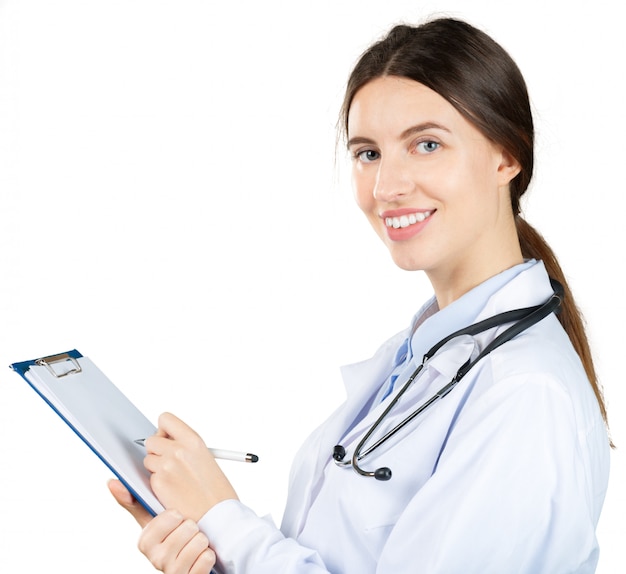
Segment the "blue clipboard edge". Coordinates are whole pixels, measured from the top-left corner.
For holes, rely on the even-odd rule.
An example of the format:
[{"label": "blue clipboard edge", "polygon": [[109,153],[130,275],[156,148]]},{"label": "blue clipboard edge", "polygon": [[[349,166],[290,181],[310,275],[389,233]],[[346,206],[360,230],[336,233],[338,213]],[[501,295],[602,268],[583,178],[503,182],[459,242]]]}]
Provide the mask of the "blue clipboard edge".
[{"label": "blue clipboard edge", "polygon": [[[14,363],[8,366],[21,376],[28,384],[48,405],[74,432],[122,483],[139,503],[154,517],[156,513],[143,499],[119,474],[108,461],[104,459],[101,455],[86,439],[59,411],[27,378],[26,374],[31,367],[36,365],[39,358],[31,360]],[[83,358],[83,355],[75,349],[65,353],[70,357],[77,359]]]}]

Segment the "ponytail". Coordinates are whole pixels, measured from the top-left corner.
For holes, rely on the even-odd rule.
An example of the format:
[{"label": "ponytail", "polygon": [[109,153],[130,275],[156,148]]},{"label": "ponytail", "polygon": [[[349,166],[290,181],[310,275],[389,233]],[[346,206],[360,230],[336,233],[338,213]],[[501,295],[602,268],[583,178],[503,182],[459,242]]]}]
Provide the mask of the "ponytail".
[{"label": "ponytail", "polygon": [[558,281],[564,287],[564,300],[558,317],[582,363],[597,400],[603,418],[608,427],[608,419],[602,389],[597,377],[589,344],[586,334],[584,319],[581,312],[577,306],[561,267],[554,253],[543,237],[527,222],[519,214],[515,217],[517,231],[523,256],[526,260],[531,258],[542,260],[550,277]]}]

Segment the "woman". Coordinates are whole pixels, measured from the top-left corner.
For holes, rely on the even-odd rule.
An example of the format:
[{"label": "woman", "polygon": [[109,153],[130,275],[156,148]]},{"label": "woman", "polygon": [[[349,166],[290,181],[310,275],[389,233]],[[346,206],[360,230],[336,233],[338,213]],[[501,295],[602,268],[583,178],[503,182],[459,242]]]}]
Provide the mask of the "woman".
[{"label": "woman", "polygon": [[[491,38],[462,21],[438,19],[418,27],[398,26],[364,53],[350,76],[341,119],[352,159],[356,201],[400,268],[425,270],[435,294],[417,314],[409,328],[386,342],[371,360],[344,369],[348,400],[306,441],[294,463],[281,531],[243,505],[197,434],[171,414],[161,416],[158,434],[147,441],[146,467],[152,472],[152,487],[167,510],[152,521],[117,481],[110,486],[117,499],[145,526],[139,546],[157,568],[169,573],[206,573],[214,564],[221,573],[309,572],[546,573],[593,573],[599,555],[595,530],[607,486],[609,449],[606,416],[582,321],[557,260],[546,243],[520,215],[520,199],[529,184],[533,166],[533,123],[524,81],[514,62]],[[483,351],[516,321],[445,340],[448,335],[484,320],[512,310],[541,307],[543,315],[485,355]],[[434,403],[361,460],[354,459],[426,401]],[[361,472],[375,471],[379,480],[352,472],[350,462]],[[439,347],[420,370],[423,356]],[[461,379],[459,368],[472,365]],[[417,371],[415,383],[404,386]]]}]

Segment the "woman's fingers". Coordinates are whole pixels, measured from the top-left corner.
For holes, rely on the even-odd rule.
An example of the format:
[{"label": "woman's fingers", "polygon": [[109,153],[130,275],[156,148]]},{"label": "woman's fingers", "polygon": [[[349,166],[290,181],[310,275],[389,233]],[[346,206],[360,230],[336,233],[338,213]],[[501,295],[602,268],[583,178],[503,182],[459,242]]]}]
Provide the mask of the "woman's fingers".
[{"label": "woman's fingers", "polygon": [[197,559],[188,574],[210,574],[210,573],[216,562],[216,556],[211,548],[207,548]]},{"label": "woman's fingers", "polygon": [[159,431],[146,441],[146,455],[143,466],[151,473],[150,482],[153,491],[165,508],[178,510],[185,516],[197,521],[214,505],[226,499],[236,499],[237,495],[200,436],[182,421],[170,413],[165,413],[159,417]]},{"label": "woman's fingers", "polygon": [[200,437],[196,432],[180,419],[171,413],[165,412],[160,415],[158,421],[158,430],[157,435],[170,437],[183,442],[194,442],[201,441]]},{"label": "woman's fingers", "polygon": [[[163,413],[159,418],[159,426],[157,431],[153,436],[146,438],[145,445],[148,460],[152,459],[154,463],[158,463],[158,457],[165,456],[180,456],[186,452],[199,452],[206,456],[208,450],[204,442],[200,436],[184,422],[171,413]],[[154,469],[147,466],[148,470],[154,473]]]},{"label": "woman's fingers", "polygon": [[151,521],[143,531],[139,541],[139,549],[150,561],[156,569],[168,574],[208,574],[215,562],[215,555],[209,547],[209,542],[205,535],[200,531],[196,523],[190,519],[186,519],[177,511],[166,510]]},{"label": "woman's fingers", "polygon": [[216,558],[215,554],[209,546],[209,542],[206,536],[202,532],[198,532],[186,545],[179,554],[176,561],[182,572],[192,574],[208,574],[215,564]]}]

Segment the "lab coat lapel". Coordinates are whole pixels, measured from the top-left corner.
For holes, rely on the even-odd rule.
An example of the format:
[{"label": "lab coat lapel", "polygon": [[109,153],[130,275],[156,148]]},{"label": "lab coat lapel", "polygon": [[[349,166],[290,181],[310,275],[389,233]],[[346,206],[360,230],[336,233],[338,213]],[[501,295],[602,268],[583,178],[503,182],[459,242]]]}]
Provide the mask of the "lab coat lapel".
[{"label": "lab coat lapel", "polygon": [[296,536],[302,529],[309,509],[318,492],[323,476],[324,467],[331,457],[333,448],[340,440],[348,427],[352,425],[365,404],[394,367],[393,362],[398,347],[408,334],[408,330],[396,335],[386,342],[371,359],[342,367],[341,371],[346,389],[347,399],[318,430],[311,435],[294,461],[290,485],[289,502],[285,507],[291,511],[285,513],[281,528],[286,535]]}]

